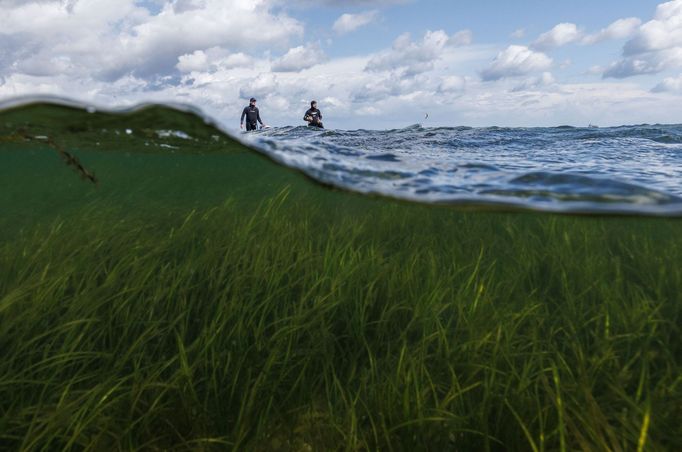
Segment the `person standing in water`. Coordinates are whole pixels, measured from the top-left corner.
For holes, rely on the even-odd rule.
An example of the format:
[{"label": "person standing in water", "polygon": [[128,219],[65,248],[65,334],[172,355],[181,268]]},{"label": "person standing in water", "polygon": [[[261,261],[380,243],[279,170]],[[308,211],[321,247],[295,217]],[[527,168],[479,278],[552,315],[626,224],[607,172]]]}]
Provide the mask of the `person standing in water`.
[{"label": "person standing in water", "polygon": [[321,111],[317,107],[317,103],[314,99],[311,103],[311,108],[307,110],[304,116],[304,121],[307,121],[309,126],[313,126],[321,128],[324,128],[322,121],[322,115]]},{"label": "person standing in water", "polygon": [[249,106],[245,107],[241,115],[240,124],[240,128],[244,128],[244,118],[246,117],[247,120],[246,125],[246,131],[257,130],[257,123],[260,123],[261,127],[266,127],[266,126],[261,119],[259,114],[259,110],[256,106],[256,99],[251,97],[250,101]]}]

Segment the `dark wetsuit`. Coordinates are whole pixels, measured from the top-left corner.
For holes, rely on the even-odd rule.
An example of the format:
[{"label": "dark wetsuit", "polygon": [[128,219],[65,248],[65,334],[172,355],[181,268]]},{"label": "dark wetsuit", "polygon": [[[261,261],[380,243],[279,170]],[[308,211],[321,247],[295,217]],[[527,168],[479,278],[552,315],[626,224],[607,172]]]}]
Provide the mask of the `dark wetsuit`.
[{"label": "dark wetsuit", "polygon": [[259,110],[257,107],[248,105],[250,106],[245,107],[242,113],[240,122],[243,123],[245,115],[247,119],[246,124],[246,130],[249,131],[253,130],[257,130],[257,123],[264,125],[259,115]]},{"label": "dark wetsuit", "polygon": [[[309,126],[315,126],[320,128],[324,128],[322,121],[322,114],[320,110],[316,108],[311,108],[306,111],[304,116],[304,120],[307,121]],[[312,118],[312,120],[305,119],[308,117]]]}]

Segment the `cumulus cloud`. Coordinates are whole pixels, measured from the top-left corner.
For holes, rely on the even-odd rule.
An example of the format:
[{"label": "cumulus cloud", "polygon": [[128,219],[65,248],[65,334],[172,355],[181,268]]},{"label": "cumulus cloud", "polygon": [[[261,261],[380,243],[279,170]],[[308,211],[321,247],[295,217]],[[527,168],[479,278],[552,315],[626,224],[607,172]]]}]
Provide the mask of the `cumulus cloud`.
[{"label": "cumulus cloud", "polygon": [[[27,1],[15,3],[0,2],[0,29],[5,42],[5,36],[11,36],[9,44],[1,41],[0,74],[6,75],[17,72],[29,73],[35,65],[31,60],[47,62],[56,57],[61,63],[55,65],[43,64],[42,72],[56,75],[68,71],[76,76],[85,74],[96,79],[110,81],[132,74],[137,77],[165,77],[181,67],[187,69],[202,63],[203,55],[195,52],[217,47],[232,51],[246,50],[262,45],[281,46],[291,38],[302,35],[303,25],[281,11],[271,12],[270,3],[264,0],[191,0],[158,2],[160,11],[151,12],[144,3],[133,0],[50,1]],[[257,24],[259,33],[252,33]]]},{"label": "cumulus cloud", "polygon": [[623,49],[623,58],[611,64],[604,73],[603,77],[624,78],[637,75],[658,73],[669,68],[682,67],[682,0],[674,0],[658,5],[654,18],[640,26],[634,35],[625,45]]},{"label": "cumulus cloud", "polygon": [[448,39],[447,45],[456,47],[459,46],[463,46],[472,44],[473,40],[473,33],[469,30],[462,30],[457,32]]},{"label": "cumulus cloud", "polygon": [[347,13],[340,16],[333,25],[333,31],[339,34],[343,34],[348,33],[371,23],[378,17],[378,10],[372,10],[356,14],[351,14]]},{"label": "cumulus cloud", "polygon": [[217,59],[215,63],[216,66],[223,69],[229,69],[252,66],[253,62],[253,58],[250,56],[242,52],[237,52],[239,53],[230,54],[222,58]]},{"label": "cumulus cloud", "polygon": [[463,92],[466,87],[466,81],[465,77],[459,76],[443,76],[438,87],[438,92],[443,93],[450,93]]},{"label": "cumulus cloud", "polygon": [[201,50],[198,50],[190,54],[181,55],[178,59],[178,62],[176,66],[181,72],[187,72],[207,70],[209,65],[207,56],[205,52]]},{"label": "cumulus cloud", "polygon": [[536,90],[544,88],[555,85],[556,81],[553,75],[549,72],[544,72],[538,76],[530,77],[514,87],[512,90],[514,92],[519,92],[532,90]]},{"label": "cumulus cloud", "polygon": [[585,36],[582,40],[582,43],[587,44],[594,44],[605,40],[614,39],[623,39],[629,37],[634,34],[641,23],[640,18],[623,18],[615,21],[605,28],[596,33]]},{"label": "cumulus cloud", "polygon": [[516,39],[521,39],[525,37],[526,31],[524,28],[520,28],[511,33],[510,36],[511,38]]},{"label": "cumulus cloud", "polygon": [[634,34],[641,22],[639,18],[623,18],[615,21],[608,26],[595,33],[587,34],[574,23],[561,23],[557,25],[550,30],[542,34],[532,43],[531,47],[535,49],[544,51],[563,46],[568,44],[577,43],[585,45],[590,45],[610,39],[624,39]]},{"label": "cumulus cloud", "polygon": [[472,33],[468,30],[460,31],[450,36],[443,30],[427,31],[421,41],[412,41],[410,33],[402,34],[395,40],[391,49],[374,55],[367,64],[366,70],[372,72],[399,70],[404,75],[414,75],[432,70],[435,63],[443,54],[449,48],[468,45],[472,42]]},{"label": "cumulus cloud", "polygon": [[374,103],[392,97],[402,96],[416,91],[424,80],[423,76],[419,75],[415,77],[407,78],[392,74],[372,79],[352,90],[350,95],[353,102],[358,103]]},{"label": "cumulus cloud", "polygon": [[[509,125],[544,125],[562,123],[584,123],[598,116],[601,124],[620,122],[663,122],[682,114],[678,95],[655,95],[635,83],[619,81],[579,85],[557,82],[549,71],[557,65],[539,49],[520,46],[497,49],[488,45],[472,45],[472,34],[467,30],[453,34],[440,31],[401,36],[388,48],[368,54],[361,49],[355,56],[326,59],[319,45],[300,45],[304,25],[287,15],[292,3],[281,0],[70,0],[38,1],[0,0],[0,98],[26,94],[51,94],[72,97],[105,106],[125,106],[142,101],[185,102],[197,105],[228,127],[238,127],[238,118],[247,98],[257,97],[264,120],[275,125],[297,124],[312,98],[317,99],[333,127],[393,127],[418,122],[426,110],[434,124]],[[581,44],[622,37],[628,23],[614,24],[574,42]],[[679,92],[680,76],[663,80],[653,91]],[[354,12],[378,8],[379,2],[353,2]],[[314,1],[318,4],[348,8],[348,1]],[[488,83],[481,80],[503,80],[499,83]],[[485,68],[477,78],[477,68]],[[225,10],[235,17],[224,17]]]},{"label": "cumulus cloud", "polygon": [[197,50],[191,53],[179,56],[176,67],[181,73],[200,72],[213,72],[219,69],[229,69],[250,66],[253,62],[253,58],[242,52],[234,53],[230,53],[219,47],[214,47],[206,50]]},{"label": "cumulus cloud", "polygon": [[652,89],[652,92],[682,92],[682,75],[676,77],[670,77],[666,78]]},{"label": "cumulus cloud", "polygon": [[532,50],[525,46],[515,45],[511,45],[497,55],[490,65],[480,73],[481,77],[484,81],[492,81],[510,77],[525,75],[534,72],[544,71],[550,68],[553,60],[543,53]]},{"label": "cumulus cloud", "polygon": [[250,80],[245,87],[240,88],[239,93],[240,98],[244,99],[248,99],[252,97],[261,98],[265,98],[274,94],[277,93],[279,87],[279,83],[276,75],[269,73],[262,73]]},{"label": "cumulus cloud", "polygon": [[625,58],[611,64],[603,73],[603,78],[625,78],[638,75],[653,74],[661,72],[669,66],[676,64],[676,60],[682,55],[676,55],[667,51],[654,54],[642,55],[642,58],[632,57]]},{"label": "cumulus cloud", "polygon": [[276,72],[297,72],[314,66],[326,60],[326,56],[318,44],[311,44],[313,45],[300,46],[292,48],[283,56],[272,63],[272,70]]},{"label": "cumulus cloud", "polygon": [[631,40],[627,42],[624,48],[624,53],[626,56],[639,54],[644,52],[664,50],[682,45],[682,0],[676,0],[658,5],[654,19],[642,25],[636,35]]},{"label": "cumulus cloud", "polygon": [[532,47],[538,50],[547,50],[578,41],[582,38],[583,34],[582,30],[579,29],[576,24],[570,23],[560,23],[547,32],[541,34],[537,40],[533,42]]}]

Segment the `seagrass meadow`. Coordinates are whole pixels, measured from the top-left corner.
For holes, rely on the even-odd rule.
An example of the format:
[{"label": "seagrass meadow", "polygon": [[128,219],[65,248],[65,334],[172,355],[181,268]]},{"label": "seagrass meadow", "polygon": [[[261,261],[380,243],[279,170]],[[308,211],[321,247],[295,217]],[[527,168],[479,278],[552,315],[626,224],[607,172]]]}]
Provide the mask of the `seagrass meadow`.
[{"label": "seagrass meadow", "polygon": [[558,450],[669,451],[682,449],[682,221],[672,218],[561,215],[414,204],[327,188],[244,147],[191,114],[157,106],[121,114],[95,113],[57,105],[35,104],[4,110],[0,118],[0,450],[122,450],[385,451]]}]

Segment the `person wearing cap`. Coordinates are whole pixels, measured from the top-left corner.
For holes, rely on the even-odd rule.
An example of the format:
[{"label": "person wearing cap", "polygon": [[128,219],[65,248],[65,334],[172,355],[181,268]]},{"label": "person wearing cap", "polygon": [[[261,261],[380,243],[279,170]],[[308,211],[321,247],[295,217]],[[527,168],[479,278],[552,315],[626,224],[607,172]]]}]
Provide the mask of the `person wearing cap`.
[{"label": "person wearing cap", "polygon": [[256,106],[256,99],[251,97],[249,105],[244,108],[241,117],[240,124],[240,128],[244,128],[244,119],[246,116],[246,131],[257,130],[257,123],[261,123],[261,127],[265,127],[265,125],[261,119],[259,114],[259,110]]},{"label": "person wearing cap", "polygon": [[322,113],[317,107],[317,103],[314,99],[311,103],[311,108],[307,110],[304,116],[304,121],[307,121],[309,126],[313,126],[321,128],[324,128],[322,121],[321,123],[322,117]]}]

